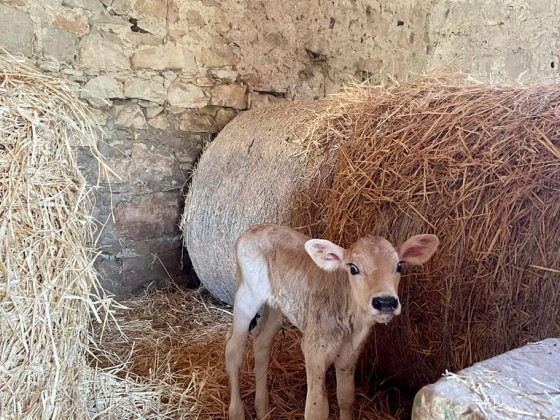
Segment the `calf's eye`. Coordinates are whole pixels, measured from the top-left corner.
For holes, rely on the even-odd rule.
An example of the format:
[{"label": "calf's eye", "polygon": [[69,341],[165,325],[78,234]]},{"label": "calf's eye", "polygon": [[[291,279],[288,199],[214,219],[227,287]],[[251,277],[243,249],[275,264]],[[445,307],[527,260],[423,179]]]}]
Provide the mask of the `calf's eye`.
[{"label": "calf's eye", "polygon": [[356,275],[359,274],[359,269],[353,264],[349,264],[350,268],[350,272],[352,275]]},{"label": "calf's eye", "polygon": [[399,262],[397,263],[396,272],[399,273],[402,271],[402,262]]}]

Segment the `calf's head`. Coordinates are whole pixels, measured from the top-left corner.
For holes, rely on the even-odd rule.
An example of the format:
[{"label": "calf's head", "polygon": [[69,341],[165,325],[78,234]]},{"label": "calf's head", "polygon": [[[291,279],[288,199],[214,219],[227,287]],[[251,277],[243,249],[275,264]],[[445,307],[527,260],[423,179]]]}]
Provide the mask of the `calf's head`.
[{"label": "calf's head", "polygon": [[305,249],[317,265],[325,271],[346,270],[354,298],[360,307],[370,315],[378,322],[386,323],[401,312],[401,307],[397,292],[400,279],[401,264],[406,263],[414,265],[420,265],[427,261],[434,253],[439,243],[438,237],[432,235],[418,235],[410,238],[396,248],[389,242],[381,237],[371,236],[359,239],[350,248],[345,249],[329,241],[320,239],[311,239],[305,243]]}]

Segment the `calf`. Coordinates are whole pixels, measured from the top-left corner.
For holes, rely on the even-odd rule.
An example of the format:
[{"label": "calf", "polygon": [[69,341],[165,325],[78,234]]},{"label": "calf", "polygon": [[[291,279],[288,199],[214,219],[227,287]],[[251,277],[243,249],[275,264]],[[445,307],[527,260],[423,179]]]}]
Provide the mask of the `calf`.
[{"label": "calf", "polygon": [[239,387],[239,374],[251,322],[262,306],[263,312],[254,333],[254,349],[256,384],[255,408],[258,419],[262,419],[270,413],[267,385],[267,374],[273,338],[281,326],[283,315],[303,332],[302,347],[305,358],[307,377],[306,419],[328,419],[328,404],[324,380],[327,368],[333,364],[336,368],[337,396],[341,420],[351,419],[354,396],[354,370],[361,348],[373,325],[377,323],[386,323],[401,312],[401,308],[397,293],[402,262],[418,265],[428,260],[437,248],[439,241],[435,235],[420,235],[412,237],[396,249],[384,238],[373,236],[361,238],[348,249],[344,249],[326,240],[312,239],[289,228],[270,224],[253,226],[239,237],[236,244],[237,266],[237,289],[233,311],[233,324],[226,338],[226,366],[230,378],[231,396],[229,415],[232,420],[245,419]]}]

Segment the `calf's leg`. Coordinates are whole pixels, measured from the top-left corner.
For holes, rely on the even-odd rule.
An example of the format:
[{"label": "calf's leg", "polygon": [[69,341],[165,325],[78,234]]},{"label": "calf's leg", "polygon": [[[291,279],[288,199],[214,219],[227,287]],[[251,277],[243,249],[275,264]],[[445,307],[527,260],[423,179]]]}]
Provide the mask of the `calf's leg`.
[{"label": "calf's leg", "polygon": [[354,373],[357,360],[359,353],[353,349],[351,343],[345,345],[341,348],[335,361],[337,389],[337,397],[340,413],[340,420],[351,420],[355,391]]},{"label": "calf's leg", "polygon": [[322,344],[314,345],[306,342],[305,337],[302,346],[305,358],[307,378],[307,394],[305,408],[305,420],[324,420],[328,419],[329,408],[327,394],[325,384],[325,375],[329,364],[327,358],[327,344]]},{"label": "calf's leg", "polygon": [[255,395],[255,409],[258,420],[264,419],[270,412],[268,388],[267,387],[267,377],[271,350],[274,340],[275,335],[281,326],[282,318],[281,311],[265,305],[263,309],[263,314],[254,332],[254,337],[253,341],[254,349],[256,390]]},{"label": "calf's leg", "polygon": [[247,337],[249,332],[249,326],[251,321],[257,313],[262,302],[252,302],[247,291],[242,285],[236,294],[233,311],[233,323],[230,332],[228,333],[225,356],[226,360],[226,369],[228,373],[230,381],[231,396],[229,408],[229,418],[233,420],[245,420],[244,407],[241,398],[239,384],[239,371],[241,367],[246,348]]}]

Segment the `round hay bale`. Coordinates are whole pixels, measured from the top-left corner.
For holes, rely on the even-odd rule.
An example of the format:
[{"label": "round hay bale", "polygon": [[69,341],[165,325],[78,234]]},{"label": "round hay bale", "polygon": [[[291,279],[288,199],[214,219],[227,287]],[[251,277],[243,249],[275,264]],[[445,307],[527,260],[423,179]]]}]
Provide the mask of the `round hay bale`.
[{"label": "round hay bale", "polygon": [[317,115],[328,108],[329,101],[325,101],[290,103],[250,110],[237,117],[227,125],[203,153],[196,170],[186,202],[182,223],[184,242],[196,273],[202,283],[215,297],[232,305],[235,292],[235,268],[234,243],[238,236],[252,225],[265,222],[272,222],[296,226],[302,225],[296,220],[313,220],[311,205],[300,214],[294,216],[291,211],[298,192],[305,188],[317,202],[316,192],[325,190],[322,186],[332,169],[335,144],[323,145],[310,142],[301,143],[300,139],[312,137],[313,125]]},{"label": "round hay bale", "polygon": [[328,124],[344,144],[341,148],[330,196],[326,203],[324,236],[345,246],[364,234],[381,235],[398,244],[414,233],[435,233],[442,242],[436,256],[422,268],[406,268],[401,283],[402,314],[388,325],[375,327],[362,372],[371,373],[372,365],[386,378],[390,378],[400,386],[413,391],[439,378],[446,369],[455,371],[529,342],[560,335],[560,88],[555,86],[511,87],[462,82],[456,79],[422,78],[415,82],[385,90],[361,88],[338,97],[339,106],[332,108]]}]

